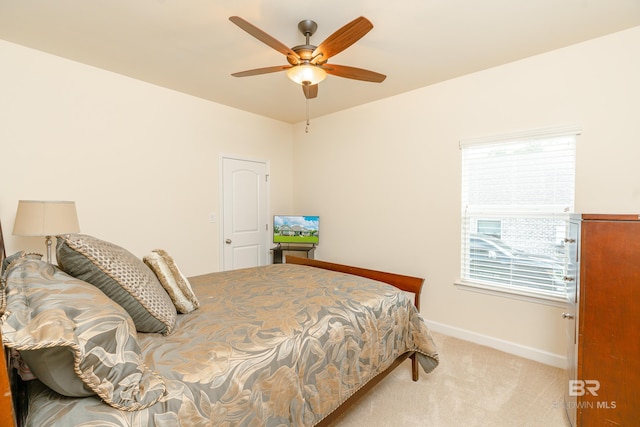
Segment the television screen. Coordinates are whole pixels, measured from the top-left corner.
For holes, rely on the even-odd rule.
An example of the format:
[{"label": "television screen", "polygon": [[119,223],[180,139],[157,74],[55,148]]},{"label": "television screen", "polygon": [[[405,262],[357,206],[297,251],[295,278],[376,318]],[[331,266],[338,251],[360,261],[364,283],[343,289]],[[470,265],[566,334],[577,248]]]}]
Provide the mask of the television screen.
[{"label": "television screen", "polygon": [[273,226],[273,239],[274,243],[295,243],[318,244],[319,240],[319,216],[305,216],[283,215],[275,215]]}]

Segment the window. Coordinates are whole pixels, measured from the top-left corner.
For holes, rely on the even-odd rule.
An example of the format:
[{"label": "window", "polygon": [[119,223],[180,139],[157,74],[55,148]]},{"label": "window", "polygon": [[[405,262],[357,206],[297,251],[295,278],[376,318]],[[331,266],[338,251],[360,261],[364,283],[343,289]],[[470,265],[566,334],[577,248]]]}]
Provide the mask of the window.
[{"label": "window", "polygon": [[557,300],[564,298],[563,272],[565,267],[564,239],[570,214],[574,208],[575,158],[575,136],[580,133],[576,127],[528,132],[491,138],[461,141],[462,157],[462,208],[461,285],[492,291]]}]

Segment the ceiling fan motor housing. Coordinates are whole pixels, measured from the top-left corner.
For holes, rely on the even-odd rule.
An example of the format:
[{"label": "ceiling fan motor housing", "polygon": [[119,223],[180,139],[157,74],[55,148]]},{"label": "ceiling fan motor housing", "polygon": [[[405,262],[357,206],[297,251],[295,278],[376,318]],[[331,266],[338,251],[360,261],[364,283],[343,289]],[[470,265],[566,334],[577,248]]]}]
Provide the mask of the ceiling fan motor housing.
[{"label": "ceiling fan motor housing", "polygon": [[296,65],[300,64],[300,58],[302,61],[302,63],[308,63],[312,58],[312,54],[316,47],[317,46],[307,44],[303,45],[292,47],[292,49],[297,55],[298,53],[299,58],[293,58],[289,56],[287,58],[288,62],[292,65]]}]

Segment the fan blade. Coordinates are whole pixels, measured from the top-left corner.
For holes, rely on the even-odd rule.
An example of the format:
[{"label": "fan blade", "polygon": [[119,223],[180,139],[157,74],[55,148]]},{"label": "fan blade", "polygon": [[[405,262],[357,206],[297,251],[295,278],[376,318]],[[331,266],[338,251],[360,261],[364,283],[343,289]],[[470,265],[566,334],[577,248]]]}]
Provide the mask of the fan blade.
[{"label": "fan blade", "polygon": [[257,27],[242,18],[238,16],[231,16],[229,20],[254,37],[281,53],[289,57],[300,59],[297,53],[290,48]]},{"label": "fan blade", "polygon": [[386,79],[386,75],[364,69],[354,67],[332,64],[327,64],[321,67],[329,74],[345,78],[380,83]]},{"label": "fan blade", "polygon": [[312,54],[312,59],[318,57],[314,63],[323,63],[329,58],[343,51],[361,38],[373,28],[373,24],[367,19],[363,17],[359,17],[337,30],[319,45]]},{"label": "fan blade", "polygon": [[243,77],[252,76],[270,73],[282,71],[292,67],[288,65],[283,65],[279,66],[274,66],[255,69],[238,72],[230,74],[235,77]]},{"label": "fan blade", "polygon": [[313,85],[305,84],[306,85],[302,85],[303,92],[306,98],[308,99],[312,99],[317,97],[318,93],[318,86],[317,84]]}]

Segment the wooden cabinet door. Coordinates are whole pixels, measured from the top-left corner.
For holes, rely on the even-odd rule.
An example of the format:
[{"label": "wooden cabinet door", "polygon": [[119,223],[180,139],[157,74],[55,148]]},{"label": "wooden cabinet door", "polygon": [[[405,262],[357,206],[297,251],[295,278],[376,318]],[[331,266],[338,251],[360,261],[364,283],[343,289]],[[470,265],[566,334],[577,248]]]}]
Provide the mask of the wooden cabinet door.
[{"label": "wooden cabinet door", "polygon": [[615,220],[621,217],[586,220],[582,221],[581,267],[580,280],[578,368],[577,376],[583,383],[584,389],[579,389],[577,407],[577,425],[586,427],[614,425],[629,426],[638,425],[640,414],[640,224],[635,215],[635,220]]}]

